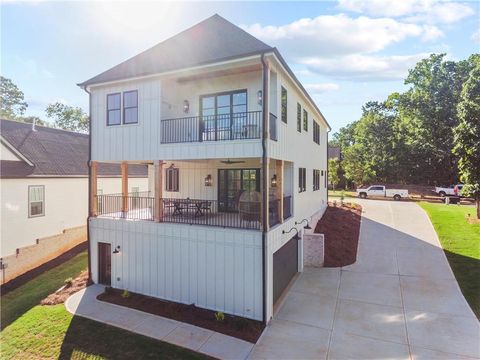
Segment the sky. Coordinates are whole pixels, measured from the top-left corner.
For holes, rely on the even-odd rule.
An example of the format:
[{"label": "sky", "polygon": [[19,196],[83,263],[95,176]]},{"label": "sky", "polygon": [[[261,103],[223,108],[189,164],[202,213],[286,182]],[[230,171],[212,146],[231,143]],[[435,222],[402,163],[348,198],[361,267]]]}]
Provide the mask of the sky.
[{"label": "sky", "polygon": [[416,62],[432,53],[446,53],[449,60],[461,60],[480,51],[480,1],[459,2],[424,0],[353,0],[294,2],[168,2],[44,1],[38,0],[30,2],[3,0],[1,6],[1,40],[0,73],[11,80],[24,92],[28,107],[25,115],[36,115],[46,120],[45,109],[48,104],[58,101],[73,106],[78,106],[88,112],[88,95],[75,84],[94,76],[216,13],[251,33],[268,44],[277,47],[299,79],[305,86],[332,127],[333,132],[360,117],[362,105],[368,101],[383,101],[391,92],[407,90],[403,80]]}]

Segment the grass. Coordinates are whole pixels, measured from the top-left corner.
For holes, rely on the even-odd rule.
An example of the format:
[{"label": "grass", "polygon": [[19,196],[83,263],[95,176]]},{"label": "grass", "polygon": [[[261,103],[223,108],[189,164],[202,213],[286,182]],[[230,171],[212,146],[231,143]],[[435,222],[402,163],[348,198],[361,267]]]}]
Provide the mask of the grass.
[{"label": "grass", "polygon": [[355,191],[341,190],[337,190],[333,191],[334,190],[328,190],[328,196],[335,197],[341,197],[343,191],[344,195],[344,197],[357,197],[357,195]]},{"label": "grass", "polygon": [[49,294],[61,287],[66,278],[75,277],[86,268],[87,259],[85,251],[62,264],[45,272],[2,297],[1,301],[2,331],[0,335],[1,346],[0,353],[0,359],[101,359],[105,358],[140,359],[205,359],[206,356],[166,343],[81,317],[74,316],[67,312],[63,304],[52,306],[42,306],[38,303]]},{"label": "grass", "polygon": [[474,217],[476,212],[475,207],[469,206],[464,206],[437,204],[433,203],[419,202],[420,206],[427,212],[437,233],[448,260],[463,293],[467,301],[478,318],[480,318],[480,224],[471,224],[466,221],[466,217],[469,212]]}]

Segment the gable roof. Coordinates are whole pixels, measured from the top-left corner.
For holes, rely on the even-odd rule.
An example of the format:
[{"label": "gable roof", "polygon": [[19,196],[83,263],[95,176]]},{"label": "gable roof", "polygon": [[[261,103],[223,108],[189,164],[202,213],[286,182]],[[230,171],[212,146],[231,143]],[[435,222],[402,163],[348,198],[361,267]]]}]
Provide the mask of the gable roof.
[{"label": "gable roof", "polygon": [[168,39],[108,70],[78,85],[82,87],[95,84],[142,76],[223,61],[263,53],[274,49],[248,33],[220,16],[216,14],[209,18]]},{"label": "gable roof", "polygon": [[[17,178],[39,176],[61,177],[68,176],[88,176],[89,135],[40,126],[36,126],[32,131],[32,124],[0,119],[0,127],[2,140],[6,140],[8,146],[12,147],[28,161],[0,160],[0,178]],[[117,176],[121,174],[120,166],[116,164],[99,164],[99,176]],[[129,176],[147,176],[147,169],[146,165],[129,165]]]}]

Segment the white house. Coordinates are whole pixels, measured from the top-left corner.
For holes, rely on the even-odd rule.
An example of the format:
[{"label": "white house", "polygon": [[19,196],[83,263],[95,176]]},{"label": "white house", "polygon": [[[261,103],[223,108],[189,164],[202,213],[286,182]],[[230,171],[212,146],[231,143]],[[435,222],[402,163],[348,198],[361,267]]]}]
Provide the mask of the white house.
[{"label": "white house", "polygon": [[[276,49],[267,45],[221,17],[216,15],[78,85],[89,93],[91,121],[91,203],[89,225],[90,273],[94,282],[147,295],[268,322],[273,313],[274,305],[294,275],[303,268],[301,231],[314,214],[322,215],[327,205],[327,134],[330,128],[317,106]],[[130,196],[127,192],[129,182],[124,182],[122,195],[98,194],[97,166],[101,163],[122,164],[123,178],[127,178],[131,164],[148,164],[151,196]]]},{"label": "white house", "polygon": [[[36,244],[38,239],[61,234],[70,229],[86,225],[88,214],[88,167],[89,135],[7,120],[0,120],[1,130],[0,141],[1,232],[0,255],[3,265],[8,264],[8,271],[15,265],[11,263],[23,255],[23,249]],[[101,168],[99,180],[99,189],[107,193],[121,192],[120,166],[106,165]],[[143,166],[134,168],[131,173],[130,191],[148,191],[147,168]],[[40,250],[48,252],[47,248]],[[5,260],[13,256],[12,260]],[[35,248],[35,252],[41,251]]]}]

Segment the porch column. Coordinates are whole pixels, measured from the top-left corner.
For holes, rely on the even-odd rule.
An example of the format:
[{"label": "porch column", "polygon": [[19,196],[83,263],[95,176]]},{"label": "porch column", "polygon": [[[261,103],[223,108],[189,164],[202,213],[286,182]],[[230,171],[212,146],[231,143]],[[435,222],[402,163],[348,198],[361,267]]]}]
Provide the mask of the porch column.
[{"label": "porch column", "polygon": [[128,163],[126,162],[122,162],[121,165],[122,185],[122,212],[126,213],[128,210]]},{"label": "porch column", "polygon": [[163,161],[154,161],[154,181],[155,185],[154,188],[155,204],[154,221],[158,222],[162,221],[163,217]]},{"label": "porch column", "polygon": [[277,177],[276,198],[279,199],[277,211],[277,215],[280,223],[284,223],[284,179],[283,181],[284,173],[284,164],[283,160],[276,160],[276,175]]},{"label": "porch column", "polygon": [[95,161],[91,161],[89,165],[90,167],[90,186],[89,193],[90,199],[89,203],[90,205],[89,212],[89,216],[92,217],[96,217],[98,212],[97,211],[97,206],[98,202],[97,195],[97,162]]}]

